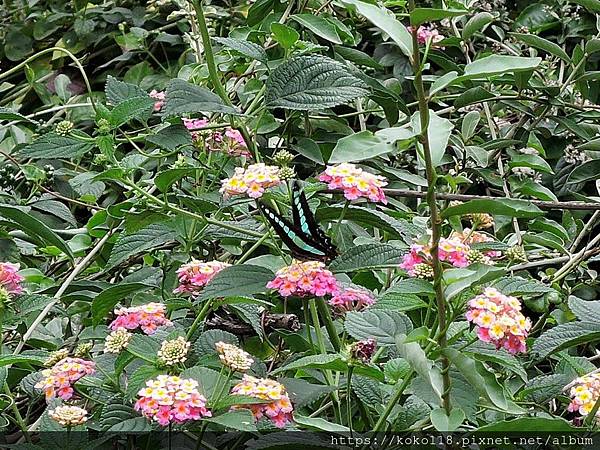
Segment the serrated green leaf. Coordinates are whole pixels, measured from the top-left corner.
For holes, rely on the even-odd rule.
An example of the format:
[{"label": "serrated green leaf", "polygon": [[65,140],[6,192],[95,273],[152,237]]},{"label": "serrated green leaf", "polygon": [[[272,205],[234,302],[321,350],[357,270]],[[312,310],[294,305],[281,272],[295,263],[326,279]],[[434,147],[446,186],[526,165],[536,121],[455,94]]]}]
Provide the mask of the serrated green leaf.
[{"label": "serrated green leaf", "polygon": [[274,278],[274,273],[270,270],[264,267],[247,264],[229,266],[218,273],[204,288],[198,299],[200,301],[221,297],[242,296],[246,296],[267,291],[266,284]]},{"label": "serrated green leaf", "polygon": [[271,108],[282,108],[296,110],[315,110],[333,107],[366,95],[368,92],[364,83],[353,75],[342,63],[323,56],[298,56],[281,64],[272,72],[267,80],[265,97],[266,105]]},{"label": "serrated green leaf", "polygon": [[532,347],[532,352],[536,354],[541,358],[545,357],[552,353],[577,345],[584,343],[594,342],[600,339],[600,324],[591,322],[571,322],[558,325],[544,332],[540,337],[536,339]]},{"label": "serrated green leaf", "polygon": [[173,79],[166,88],[166,101],[163,107],[164,117],[178,116],[182,114],[193,113],[207,113],[211,112],[236,115],[240,113],[234,108],[223,103],[222,99],[207,89],[190,83],[180,79]]},{"label": "serrated green leaf", "polygon": [[230,49],[234,50],[248,58],[262,62],[266,64],[268,57],[264,49],[260,46],[258,44],[241,39],[218,37],[214,37],[213,40],[218,43]]},{"label": "serrated green leaf", "polygon": [[390,310],[393,311],[409,311],[426,307],[428,305],[416,295],[397,292],[393,290],[388,290],[378,298],[372,309]]},{"label": "serrated green leaf", "polygon": [[506,278],[502,278],[494,283],[493,286],[505,295],[519,296],[530,295],[540,295],[545,293],[555,291],[552,288],[542,283],[532,279],[527,279],[520,277],[508,277]]},{"label": "serrated green leaf", "polygon": [[336,273],[370,269],[386,268],[392,265],[398,265],[406,251],[406,250],[387,244],[365,244],[354,247],[352,247],[347,251],[339,256],[330,264],[329,269]]},{"label": "serrated green leaf", "polygon": [[220,329],[214,329],[203,332],[194,344],[194,349],[199,356],[210,354],[215,354],[216,352],[215,344],[218,342],[223,342],[239,346],[239,341],[237,337],[231,333]]},{"label": "serrated green leaf", "polygon": [[111,252],[106,269],[111,269],[133,256],[151,249],[162,245],[175,239],[175,231],[166,223],[161,222],[152,224],[147,227],[132,234],[121,234],[114,246]]},{"label": "serrated green leaf", "polygon": [[123,101],[113,108],[110,113],[110,118],[109,120],[112,127],[116,128],[134,119],[144,122],[150,117],[154,106],[155,100],[147,95],[143,97],[134,97]]},{"label": "serrated green leaf", "polygon": [[570,296],[568,300],[568,304],[570,309],[576,315],[579,320],[583,321],[596,322],[600,323],[600,301],[587,301],[574,296]]},{"label": "serrated green leaf", "polygon": [[344,326],[349,335],[358,340],[362,340],[372,338],[376,340],[379,346],[394,345],[398,336],[409,334],[412,330],[412,324],[409,318],[402,313],[395,311],[371,310],[357,312],[353,311],[346,313],[346,319]]},{"label": "serrated green leaf", "polygon": [[111,312],[116,304],[130,294],[151,288],[149,285],[142,283],[123,283],[108,288],[103,291],[94,298],[91,309],[92,315],[92,319],[94,326],[105,320],[108,313]]},{"label": "serrated green leaf", "polygon": [[105,92],[108,102],[113,105],[117,105],[122,102],[130,98],[147,96],[147,93],[142,89],[136,85],[118,80],[114,76],[108,75],[105,88]]},{"label": "serrated green leaf", "polygon": [[20,156],[33,159],[75,159],[80,157],[92,149],[93,145],[91,142],[81,140],[68,136],[61,136],[52,132],[42,136],[20,150]]},{"label": "serrated green leaf", "polygon": [[173,151],[182,146],[188,146],[192,145],[192,138],[189,130],[182,125],[171,125],[155,134],[146,135],[146,140],[160,147],[170,151]]}]

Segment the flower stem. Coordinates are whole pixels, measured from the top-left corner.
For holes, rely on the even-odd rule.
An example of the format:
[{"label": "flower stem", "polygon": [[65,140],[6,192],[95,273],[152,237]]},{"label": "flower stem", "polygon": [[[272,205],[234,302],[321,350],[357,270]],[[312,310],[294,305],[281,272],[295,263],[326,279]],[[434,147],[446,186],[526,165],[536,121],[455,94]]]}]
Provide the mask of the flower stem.
[{"label": "flower stem", "polygon": [[393,396],[389,399],[387,403],[384,411],[373,428],[373,432],[379,432],[385,429],[386,422],[393,409],[396,405],[400,399],[404,391],[412,379],[414,371],[410,371],[407,375],[398,389]]},{"label": "flower stem", "polygon": [[[212,49],[211,41],[206,21],[200,0],[192,0],[192,4],[195,10],[198,27],[201,35],[204,49],[204,54],[211,82],[216,92],[226,105],[233,106],[231,101],[219,77]],[[246,127],[243,123],[239,123],[234,116],[230,116],[229,119],[232,126],[240,131],[245,142],[257,161],[259,160],[258,152],[251,137],[250,136]]]},{"label": "flower stem", "polygon": [[[442,229],[442,221],[436,200],[436,189],[437,173],[433,163],[428,134],[430,117],[427,96],[425,92],[422,74],[422,66],[417,34],[419,28],[414,26],[412,30],[413,46],[413,57],[414,85],[417,96],[421,127],[418,139],[423,149],[428,187],[426,199],[429,208],[432,233],[431,246],[430,250],[434,274],[433,284],[436,297],[439,328],[443,332],[438,334],[438,343],[441,350],[447,346],[446,327],[446,301],[443,286],[443,269],[439,257],[439,245]],[[443,388],[442,397],[442,403],[447,415],[451,413],[450,392],[450,378],[449,374],[450,362],[445,356],[441,356]],[[415,0],[409,0],[409,11],[415,10]]]},{"label": "flower stem", "polygon": [[350,430],[350,436],[353,437],[352,414],[352,397],[351,393],[352,393],[351,381],[354,367],[351,364],[348,368],[346,390],[346,412],[347,424]]},{"label": "flower stem", "polygon": [[190,328],[185,339],[190,340],[197,329],[209,313],[212,306],[212,302],[207,300],[195,319]]},{"label": "flower stem", "polygon": [[320,315],[323,320],[331,342],[336,352],[339,352],[341,347],[341,342],[334,324],[332,318],[330,309],[323,297],[316,297],[315,301],[317,309]]}]

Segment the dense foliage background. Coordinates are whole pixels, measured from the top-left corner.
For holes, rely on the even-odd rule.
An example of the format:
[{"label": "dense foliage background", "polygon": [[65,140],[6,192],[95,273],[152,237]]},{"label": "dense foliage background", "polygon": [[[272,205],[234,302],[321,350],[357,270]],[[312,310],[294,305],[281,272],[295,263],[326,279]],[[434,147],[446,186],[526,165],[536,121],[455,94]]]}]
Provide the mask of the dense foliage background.
[{"label": "dense foliage background", "polygon": [[[599,96],[600,0],[378,2],[330,0],[227,2],[82,2],[5,0],[0,8],[0,234],[2,341],[0,352],[0,423],[6,440],[32,448],[77,448],[81,433],[35,434],[39,431],[81,430],[116,433],[126,446],[124,433],[161,429],[190,431],[189,440],[204,444],[237,448],[262,436],[261,449],[304,439],[283,430],[317,430],[339,433],[375,431],[574,431],[595,428],[600,402],[600,378],[595,374],[600,327],[597,277],[600,158]],[[271,210],[291,220],[294,180],[298,180],[318,223],[338,250],[332,257],[300,255],[298,263],[264,213]],[[146,436],[145,448],[158,448],[170,435]],[[239,431],[210,444],[205,431]],[[84,447],[106,446],[106,433]]]}]

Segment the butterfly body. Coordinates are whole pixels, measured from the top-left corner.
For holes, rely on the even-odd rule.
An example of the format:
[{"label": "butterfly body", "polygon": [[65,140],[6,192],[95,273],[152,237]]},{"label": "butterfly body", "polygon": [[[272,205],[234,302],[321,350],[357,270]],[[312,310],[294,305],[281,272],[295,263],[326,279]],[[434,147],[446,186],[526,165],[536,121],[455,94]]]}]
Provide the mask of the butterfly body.
[{"label": "butterfly body", "polygon": [[259,207],[271,225],[290,250],[295,258],[306,260],[314,260],[329,261],[337,256],[336,248],[333,244],[331,240],[319,226],[310,209],[305,195],[298,184],[294,182],[292,190],[292,219],[293,223],[288,220],[277,213],[273,209],[262,203],[259,203]]}]

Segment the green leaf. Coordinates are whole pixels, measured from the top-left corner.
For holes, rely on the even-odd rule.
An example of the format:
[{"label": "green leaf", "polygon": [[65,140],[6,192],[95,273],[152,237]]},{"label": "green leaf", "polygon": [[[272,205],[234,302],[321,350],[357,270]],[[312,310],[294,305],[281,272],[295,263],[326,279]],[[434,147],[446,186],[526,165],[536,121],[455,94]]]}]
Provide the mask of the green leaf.
[{"label": "green leaf", "polygon": [[18,229],[46,244],[55,246],[67,255],[72,260],[74,256],[70,248],[64,240],[42,222],[28,213],[16,207],[5,205],[0,205],[0,216],[15,223]]},{"label": "green leaf", "polygon": [[257,44],[246,40],[233,38],[213,37],[212,39],[218,43],[235,51],[250,59],[253,59],[262,62],[266,64],[268,57],[264,49]]},{"label": "green leaf", "polygon": [[127,99],[120,103],[111,110],[109,120],[113,128],[116,128],[134,119],[144,122],[149,118],[152,112],[155,100],[147,95],[143,97],[136,97]]},{"label": "green leaf", "polygon": [[111,426],[106,432],[119,433],[139,433],[148,432],[152,430],[151,426],[147,419],[143,417],[133,417],[118,422]]},{"label": "green leaf", "polygon": [[294,29],[286,25],[275,22],[270,24],[270,29],[274,36],[274,38],[283,48],[287,50],[292,48],[300,38],[298,32]]},{"label": "green leaf", "polygon": [[129,99],[136,97],[142,97],[147,96],[147,93],[142,89],[136,85],[117,80],[114,76],[108,75],[105,90],[105,92],[108,102],[113,105],[117,105]]},{"label": "green leaf", "polygon": [[252,412],[248,409],[239,409],[231,411],[210,418],[204,418],[202,422],[205,422],[217,424],[229,429],[237,430],[245,432],[256,432],[257,430]]},{"label": "green leaf", "polygon": [[42,136],[20,150],[19,155],[24,158],[39,159],[75,159],[80,157],[92,149],[94,143],[85,141],[68,136],[61,136],[52,132]]},{"label": "green leaf", "polygon": [[215,346],[216,342],[224,342],[238,346],[239,344],[238,338],[233,334],[223,330],[217,329],[204,331],[194,344],[194,349],[199,356],[217,353]]},{"label": "green leaf", "polygon": [[393,291],[395,289],[390,289],[378,298],[376,303],[373,305],[372,310],[379,310],[377,309],[396,311],[409,311],[422,308],[427,307],[426,303],[414,294],[407,294]]},{"label": "green leaf", "polygon": [[550,201],[557,202],[558,200],[557,196],[549,189],[534,181],[527,178],[514,189],[515,194],[516,192],[525,196],[533,197],[545,201]]},{"label": "green leaf", "polygon": [[266,105],[271,108],[282,108],[296,110],[315,110],[333,107],[366,95],[368,91],[365,84],[353,75],[342,63],[323,56],[298,56],[281,64],[272,72],[267,80],[265,97]]},{"label": "green leaf", "polygon": [[124,262],[131,257],[138,254],[160,246],[175,239],[175,233],[171,227],[165,222],[160,222],[151,224],[151,225],[132,234],[121,234],[119,237],[112,250],[106,268],[107,270],[115,267]]},{"label": "green leaf", "polygon": [[403,54],[409,58],[412,58],[413,50],[413,46],[412,37],[404,25],[395,18],[392,12],[385,8],[381,7],[358,0],[343,0],[342,3],[347,6],[351,5],[356,8],[359,14],[364,16],[377,27],[386,33],[399,47]]},{"label": "green leaf", "polygon": [[420,294],[429,295],[433,296],[435,294],[432,283],[429,281],[417,278],[406,278],[400,280],[395,284],[385,293],[390,292],[406,294]]},{"label": "green leaf", "polygon": [[495,215],[501,215],[520,218],[533,218],[543,214],[543,211],[529,201],[517,199],[499,198],[494,200],[488,199],[476,199],[454,206],[448,207],[442,211],[442,217],[446,218],[457,215],[464,215],[474,213],[481,213],[483,212]]},{"label": "green leaf", "polygon": [[600,13],[600,0],[573,0],[573,3],[579,4],[580,5],[587,9],[591,12],[596,13]]},{"label": "green leaf", "polygon": [[282,378],[277,380],[284,385],[295,408],[299,408],[310,405],[319,400],[332,391],[336,390],[336,386],[329,386],[318,384],[312,384],[300,378]]},{"label": "green leaf", "polygon": [[[430,110],[430,117],[428,129],[428,135],[433,165],[436,166],[440,165],[448,145],[448,141],[452,132],[454,125],[447,119],[438,116],[434,111]],[[420,115],[417,111],[411,118],[411,123],[415,134],[419,134],[421,129],[421,122]]]},{"label": "green leaf", "polygon": [[508,164],[509,167],[528,167],[542,172],[549,173],[553,173],[553,172],[549,164],[541,157],[537,155],[523,154],[519,154],[512,157]]},{"label": "green leaf", "polygon": [[300,137],[302,138],[298,139],[297,145],[292,145],[293,149],[303,156],[312,161],[318,163],[316,164],[324,165],[323,155],[319,146],[314,140],[304,137]]},{"label": "green leaf", "polygon": [[27,363],[33,365],[39,366],[43,366],[46,357],[31,355],[0,355],[0,367],[21,363]]},{"label": "green leaf", "polygon": [[569,175],[567,181],[568,184],[572,184],[585,182],[591,180],[595,180],[600,178],[600,159],[596,159],[589,161],[585,162],[577,166]]},{"label": "green leaf", "polygon": [[315,34],[320,37],[336,44],[342,44],[342,41],[339,36],[336,28],[333,23],[330,22],[324,18],[313,14],[295,14],[290,17],[290,19],[295,21]]},{"label": "green leaf", "polygon": [[[146,381],[157,377],[162,371],[154,366],[146,365],[142,365],[129,375],[128,380],[126,392],[126,397],[129,399],[134,399],[141,388],[142,389],[145,385]],[[140,336],[139,334],[134,336]]]},{"label": "green leaf", "polygon": [[494,17],[491,13],[487,12],[480,12],[475,15],[468,20],[463,29],[462,34],[462,39],[466,41],[470,39],[475,33],[481,31],[490,23],[494,21]]},{"label": "green leaf", "polygon": [[269,269],[259,266],[247,264],[240,264],[227,267],[218,273],[204,288],[198,299],[201,301],[220,297],[241,296],[246,296],[267,291],[266,284],[274,278],[274,273]]},{"label": "green leaf", "polygon": [[449,269],[444,272],[443,277],[446,284],[445,295],[448,300],[459,294],[466,289],[490,282],[504,275],[507,271],[503,268],[477,263],[469,265],[466,269]]},{"label": "green leaf", "polygon": [[452,82],[459,74],[455,71],[451,71],[436,79],[429,89],[429,97],[431,98],[436,93],[442,90]]},{"label": "green leaf", "polygon": [[357,312],[352,310],[346,314],[345,328],[349,335],[358,340],[374,338],[379,346],[392,345],[396,343],[397,336],[409,334],[412,330],[412,324],[409,318],[402,313],[394,311],[371,310]]},{"label": "green leaf", "polygon": [[600,340],[600,324],[592,322],[570,322],[555,326],[555,327],[545,331],[541,336],[534,341],[532,348],[532,352],[543,358],[558,351],[580,344],[594,342]]},{"label": "green leaf", "polygon": [[173,79],[168,85],[166,91],[166,101],[163,109],[165,117],[178,116],[182,114],[193,113],[210,113],[210,112],[236,115],[240,113],[234,108],[223,103],[222,99],[207,89],[190,83],[180,79]]},{"label": "green leaf", "polygon": [[600,301],[587,301],[574,296],[569,296],[568,303],[569,307],[579,320],[584,321],[596,322],[600,323]]},{"label": "green leaf", "polygon": [[436,403],[441,404],[441,398],[443,387],[442,375],[438,367],[434,365],[433,361],[428,359],[423,349],[415,342],[405,343],[406,336],[398,336],[396,340],[396,344],[399,356],[408,362],[413,371],[422,377],[422,378],[432,390],[436,397]]},{"label": "green leaf", "polygon": [[223,386],[227,378],[214,370],[200,366],[194,366],[183,371],[180,375],[181,378],[191,378],[199,383],[198,391],[208,399],[212,400],[216,390],[219,386]]},{"label": "green leaf", "polygon": [[527,412],[507,397],[503,387],[498,382],[494,374],[490,372],[479,362],[473,360],[462,354],[457,349],[447,348],[442,351],[458,369],[461,373],[468,381],[474,389],[478,391],[480,395],[489,401],[495,406],[501,410],[511,414],[524,414]]},{"label": "green leaf", "polygon": [[395,146],[390,142],[375,134],[370,131],[366,130],[342,138],[338,140],[329,160],[329,164],[334,164],[353,161],[355,162],[373,158],[379,155],[389,153],[395,150]]},{"label": "green leaf", "polygon": [[461,129],[461,133],[463,141],[467,142],[474,134],[477,126],[480,120],[480,115],[479,111],[469,111],[463,118]]},{"label": "green leaf", "polygon": [[284,366],[277,368],[270,373],[274,375],[285,371],[299,369],[318,368],[343,372],[347,371],[348,365],[338,354],[320,354],[316,355],[311,355],[300,358]]},{"label": "green leaf", "polygon": [[507,277],[499,280],[494,283],[493,286],[504,294],[514,296],[541,295],[545,293],[555,291],[552,288],[542,283],[532,279],[527,279],[519,277]]},{"label": "green leaf", "polygon": [[183,167],[181,168],[175,168],[167,169],[157,174],[154,180],[154,182],[158,189],[162,192],[168,192],[172,185],[183,178],[190,176],[194,176],[198,171],[202,171],[203,169],[199,167]]},{"label": "green leaf", "polygon": [[427,22],[431,22],[441,20],[448,18],[463,16],[469,12],[467,10],[449,9],[421,8],[414,8],[410,13],[410,19],[411,25],[417,27],[422,24]]},{"label": "green leaf", "polygon": [[23,115],[8,108],[4,107],[0,107],[0,120],[17,121],[21,121],[34,122]]},{"label": "green leaf", "polygon": [[542,417],[524,417],[515,419],[500,421],[481,426],[474,431],[475,436],[479,433],[498,433],[500,434],[513,432],[518,429],[521,432],[547,433],[556,432],[571,433],[577,431],[577,428],[573,427],[571,423],[562,418],[556,417],[552,418]]},{"label": "green leaf", "polygon": [[544,51],[563,60],[568,63],[572,61],[567,54],[560,46],[555,43],[534,34],[526,33],[509,33],[510,36],[512,36],[530,46]]},{"label": "green leaf", "polygon": [[457,430],[465,419],[465,414],[463,410],[459,408],[453,408],[450,413],[450,415],[446,415],[445,409],[441,408],[436,408],[430,412],[430,419],[434,428],[438,431],[451,432]]},{"label": "green leaf", "polygon": [[385,268],[390,266],[399,264],[406,250],[387,244],[365,244],[353,247],[338,257],[330,264],[329,269],[336,273],[370,269]]},{"label": "green leaf", "polygon": [[173,151],[182,146],[192,146],[192,140],[190,132],[182,125],[171,125],[168,127],[161,130],[157,133],[146,136],[146,140],[156,145],[161,148],[168,150]]},{"label": "green leaf", "polygon": [[309,417],[301,415],[296,413],[294,416],[294,422],[302,427],[310,429],[317,430],[325,431],[330,433],[334,433],[338,432],[345,433],[350,431],[348,427],[327,421],[321,418],[315,417]]},{"label": "green leaf", "polygon": [[157,358],[157,354],[161,346],[159,342],[150,336],[139,334],[133,334],[126,348],[127,351],[137,357],[152,364],[156,362]]},{"label": "green leaf", "polygon": [[99,324],[105,320],[108,313],[111,312],[116,304],[130,294],[151,288],[149,285],[142,283],[124,283],[112,286],[104,290],[93,299],[91,310],[92,314],[92,321],[94,325]]},{"label": "green leaf", "polygon": [[508,73],[513,73],[532,70],[538,67],[541,62],[541,58],[537,57],[524,57],[500,55],[492,55],[477,60],[469,64],[465,68],[464,75],[456,79],[459,81],[474,79],[482,79],[497,75]]}]

